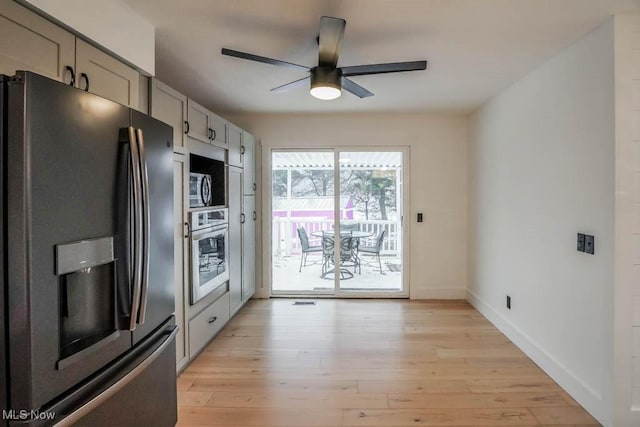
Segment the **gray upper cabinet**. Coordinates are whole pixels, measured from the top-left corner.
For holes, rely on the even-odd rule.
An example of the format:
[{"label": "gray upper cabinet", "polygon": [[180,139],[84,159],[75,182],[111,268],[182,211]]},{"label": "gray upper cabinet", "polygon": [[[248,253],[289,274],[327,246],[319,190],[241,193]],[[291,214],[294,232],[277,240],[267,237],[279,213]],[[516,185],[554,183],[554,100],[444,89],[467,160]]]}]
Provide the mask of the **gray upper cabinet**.
[{"label": "gray upper cabinet", "polygon": [[229,123],[227,127],[228,131],[228,163],[233,166],[242,167],[242,157],[241,152],[243,131],[235,125]]},{"label": "gray upper cabinet", "polygon": [[227,122],[220,117],[212,113],[209,114],[210,128],[210,142],[222,148],[227,148]]},{"label": "gray upper cabinet", "polygon": [[0,0],[0,73],[12,75],[17,70],[32,71],[137,109],[139,105],[139,87],[140,75],[137,71],[104,52],[92,46],[63,29],[25,8],[10,0]]},{"label": "gray upper cabinet", "polygon": [[185,153],[185,135],[187,116],[187,97],[154,78],[151,81],[151,115],[156,118],[172,126],[173,128],[173,134],[174,152]]},{"label": "gray upper cabinet", "polygon": [[138,108],[139,85],[139,73],[135,70],[102,51],[77,38],[76,40],[76,84],[79,88],[133,108]]},{"label": "gray upper cabinet", "polygon": [[255,137],[251,134],[245,131],[243,135],[242,159],[244,176],[243,195],[255,195],[256,189],[255,164]]},{"label": "gray upper cabinet", "polygon": [[188,136],[202,142],[209,143],[213,143],[225,149],[227,143],[226,130],[226,121],[192,100],[188,98],[187,118],[188,126],[187,124]]},{"label": "gray upper cabinet", "polygon": [[187,129],[187,136],[206,143],[210,142],[210,113],[207,109],[188,98]]},{"label": "gray upper cabinet", "polygon": [[75,59],[75,38],[72,34],[12,1],[8,0],[0,0],[0,74],[14,75],[17,70],[26,70],[33,71],[59,81],[70,82],[72,74],[65,67],[74,67]]}]

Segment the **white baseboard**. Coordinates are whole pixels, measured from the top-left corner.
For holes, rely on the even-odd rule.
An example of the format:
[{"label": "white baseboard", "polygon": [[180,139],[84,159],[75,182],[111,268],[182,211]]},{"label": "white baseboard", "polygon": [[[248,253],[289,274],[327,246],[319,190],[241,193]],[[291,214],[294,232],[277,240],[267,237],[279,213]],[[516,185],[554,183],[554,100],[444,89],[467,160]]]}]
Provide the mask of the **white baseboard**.
[{"label": "white baseboard", "polygon": [[532,339],[472,291],[466,290],[466,299],[471,304],[500,331],[505,335],[580,404],[595,418],[602,424],[607,425],[609,420],[606,419],[606,410],[602,395],[587,385],[568,368],[553,357]]},{"label": "white baseboard", "polygon": [[429,288],[415,289],[411,288],[410,291],[410,299],[466,299],[466,288]]}]

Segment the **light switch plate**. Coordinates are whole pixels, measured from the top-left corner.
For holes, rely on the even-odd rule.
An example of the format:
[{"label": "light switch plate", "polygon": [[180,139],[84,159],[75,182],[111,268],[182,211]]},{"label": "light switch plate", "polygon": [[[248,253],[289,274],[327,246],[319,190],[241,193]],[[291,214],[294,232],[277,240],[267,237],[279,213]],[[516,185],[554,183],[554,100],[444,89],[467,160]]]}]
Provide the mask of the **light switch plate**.
[{"label": "light switch plate", "polygon": [[589,254],[594,254],[595,252],[595,237],[592,235],[585,235],[585,252]]}]

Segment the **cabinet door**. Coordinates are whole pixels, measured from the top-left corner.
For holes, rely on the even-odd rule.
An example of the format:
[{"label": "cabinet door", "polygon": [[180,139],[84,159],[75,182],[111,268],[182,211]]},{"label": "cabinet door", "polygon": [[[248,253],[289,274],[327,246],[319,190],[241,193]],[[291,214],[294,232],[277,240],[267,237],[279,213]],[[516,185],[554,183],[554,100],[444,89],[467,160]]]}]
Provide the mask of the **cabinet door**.
[{"label": "cabinet door", "polygon": [[241,155],[242,137],[242,130],[236,126],[228,123],[228,163],[233,166],[242,167]]},{"label": "cabinet door", "polygon": [[242,223],[243,219],[242,210],[242,196],[241,192],[242,186],[242,170],[234,167],[229,167],[229,183],[228,187],[229,193],[229,259],[230,279],[229,283],[230,293],[230,310],[231,314],[235,313],[242,305]]},{"label": "cabinet door", "polygon": [[243,191],[244,195],[255,195],[256,188],[255,171],[255,137],[251,134],[247,132],[243,132],[243,141],[242,158],[244,178],[244,189]]},{"label": "cabinet door", "polygon": [[255,292],[256,287],[255,283],[255,267],[256,263],[255,254],[256,253],[255,246],[255,231],[257,215],[254,196],[243,196],[243,211],[245,215],[245,221],[242,226],[242,296],[243,302],[247,301],[252,297]]},{"label": "cabinet door", "polygon": [[65,67],[74,67],[75,37],[70,33],[12,1],[8,0],[0,0],[0,74],[14,75],[16,70],[25,70],[35,72],[56,80],[70,83],[72,74]]},{"label": "cabinet door", "polygon": [[211,113],[205,108],[188,98],[188,110],[187,115],[188,127],[188,131],[187,135],[199,141],[209,143],[211,134],[210,129],[210,117]]},{"label": "cabinet door", "polygon": [[128,106],[137,109],[139,101],[139,73],[135,70],[102,51],[77,38],[76,41],[76,87]]},{"label": "cabinet door", "polygon": [[175,279],[175,313],[176,323],[179,329],[176,338],[176,360],[178,367],[184,364],[188,355],[187,351],[188,345],[186,341],[187,334],[185,316],[185,303],[188,299],[188,268],[189,262],[187,218],[186,214],[187,198],[187,187],[188,183],[187,174],[188,167],[187,162],[187,156],[182,154],[174,154],[173,168],[174,172],[174,247]]},{"label": "cabinet door", "polygon": [[228,145],[227,134],[227,122],[220,117],[210,112],[209,118],[210,136],[210,141],[216,145],[226,149]]},{"label": "cabinet door", "polygon": [[172,126],[173,128],[173,142],[174,152],[185,152],[184,131],[186,128],[185,123],[187,116],[187,98],[183,95],[156,79],[152,79],[151,86],[151,115],[156,118]]}]

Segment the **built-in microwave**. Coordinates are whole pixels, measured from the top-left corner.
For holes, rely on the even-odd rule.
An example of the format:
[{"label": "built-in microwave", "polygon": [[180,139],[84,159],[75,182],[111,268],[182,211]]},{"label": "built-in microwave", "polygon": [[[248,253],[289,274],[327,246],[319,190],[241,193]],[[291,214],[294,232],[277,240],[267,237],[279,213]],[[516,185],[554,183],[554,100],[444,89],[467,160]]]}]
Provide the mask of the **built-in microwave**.
[{"label": "built-in microwave", "polygon": [[190,173],[189,180],[189,206],[192,208],[210,206],[212,206],[212,179],[211,175],[198,173]]},{"label": "built-in microwave", "polygon": [[219,160],[190,153],[189,196],[189,208],[216,207],[224,207],[226,204],[226,174],[224,161]]}]

